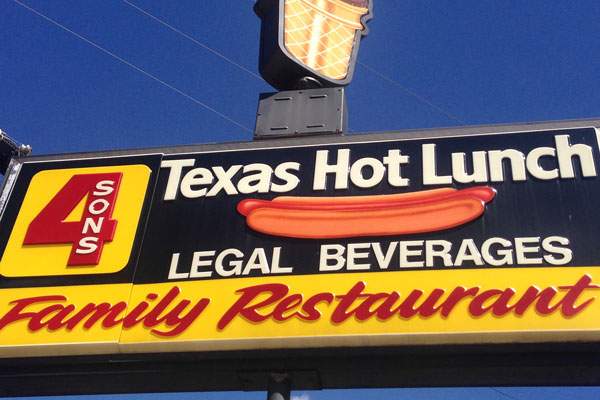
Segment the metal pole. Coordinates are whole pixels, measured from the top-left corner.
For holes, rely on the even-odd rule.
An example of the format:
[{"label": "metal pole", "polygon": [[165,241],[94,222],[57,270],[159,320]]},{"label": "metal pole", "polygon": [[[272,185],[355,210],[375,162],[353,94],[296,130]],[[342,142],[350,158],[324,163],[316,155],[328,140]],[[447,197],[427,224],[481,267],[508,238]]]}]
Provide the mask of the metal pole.
[{"label": "metal pole", "polygon": [[288,374],[279,374],[273,373],[269,379],[268,388],[268,395],[267,400],[290,400],[291,388],[291,382]]}]

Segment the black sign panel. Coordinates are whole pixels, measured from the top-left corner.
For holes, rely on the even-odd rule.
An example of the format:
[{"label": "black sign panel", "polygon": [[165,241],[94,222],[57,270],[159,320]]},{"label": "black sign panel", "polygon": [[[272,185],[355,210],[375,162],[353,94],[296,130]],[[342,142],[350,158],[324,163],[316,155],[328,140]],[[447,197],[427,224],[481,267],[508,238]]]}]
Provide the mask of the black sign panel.
[{"label": "black sign panel", "polygon": [[[600,195],[600,182],[597,176],[600,165],[597,130],[580,129],[365,143],[177,155],[164,157],[140,261],[140,270],[135,283],[163,282],[170,279],[213,279],[258,276],[279,273],[246,266],[258,263],[255,249],[263,249],[268,263],[292,268],[292,274],[312,274],[392,271],[396,270],[540,267],[575,265],[580,266],[597,265],[600,253],[594,239],[600,219],[589,199]],[[237,206],[246,199],[271,200],[279,196],[295,196],[311,198],[342,196],[355,197],[419,192],[442,188],[466,189],[485,186],[496,191],[481,216],[455,227],[418,233],[331,238],[297,238],[261,233],[250,228]],[[197,277],[188,276],[195,257],[199,263]],[[348,263],[348,250],[353,244],[357,262]],[[323,260],[323,251],[342,255]],[[215,262],[222,264],[226,273],[216,273]],[[293,220],[282,218],[281,225],[294,225]]]}]

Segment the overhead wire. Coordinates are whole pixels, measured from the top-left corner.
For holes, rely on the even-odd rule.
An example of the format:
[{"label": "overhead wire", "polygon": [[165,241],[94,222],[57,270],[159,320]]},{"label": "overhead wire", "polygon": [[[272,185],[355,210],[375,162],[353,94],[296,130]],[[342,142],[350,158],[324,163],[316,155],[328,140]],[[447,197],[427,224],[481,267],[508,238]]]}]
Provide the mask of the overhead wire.
[{"label": "overhead wire", "polygon": [[519,399],[508,394],[504,392],[497,388],[493,387],[488,387],[491,389],[501,395],[509,399],[514,400],[519,400]]},{"label": "overhead wire", "polygon": [[[357,60],[356,62],[363,67],[404,91],[410,95],[421,101],[436,110],[459,123],[463,125],[467,125],[468,124],[456,117],[440,107],[436,105],[422,96],[411,90],[406,87],[390,77],[380,72],[374,68],[363,62]],[[258,0],[253,0],[254,4]]]},{"label": "overhead wire", "polygon": [[436,110],[459,123],[463,125],[467,125],[465,122],[451,114],[435,104],[411,90],[406,87],[393,79],[380,72],[376,70],[372,67],[360,61],[357,61],[358,64],[385,80],[398,87],[407,93],[423,102],[431,107]]},{"label": "overhead wire", "polygon": [[241,123],[222,113],[201,101],[177,88],[169,84],[130,62],[113,53],[92,41],[77,33],[40,12],[25,4],[17,0],[11,0],[15,3],[34,13],[49,22],[55,25],[108,55],[150,78],[191,101],[237,126],[251,133],[252,133],[252,130]]},{"label": "overhead wire", "polygon": [[[209,46],[197,40],[156,16],[127,0],[120,0],[141,12],[152,19],[200,46],[242,70],[255,77],[262,80],[262,78],[256,74],[217,51],[213,49]],[[468,125],[466,123],[435,104],[406,87],[390,77],[378,71],[374,68],[363,62],[357,61],[358,64],[385,80],[392,84],[439,112],[459,123],[463,125]],[[256,0],[252,1],[256,4]]]},{"label": "overhead wire", "polygon": [[[80,39],[141,73],[208,110],[216,114],[237,126],[249,132],[253,132],[248,127],[220,112],[201,101],[160,79],[148,72],[102,47],[29,6],[17,0],[11,0]],[[171,25],[142,8],[127,0],[121,0],[126,4],[199,46],[215,55],[219,57],[255,78],[262,80],[260,76],[226,56]],[[463,125],[468,125],[463,121],[432,102],[408,88],[392,78],[380,72],[364,62],[358,61],[356,62],[366,69],[404,91],[430,107],[459,123]]]},{"label": "overhead wire", "polygon": [[130,6],[149,17],[182,36],[205,49],[210,52],[235,66],[256,78],[262,81],[263,80],[261,76],[251,71],[245,67],[238,63],[227,57],[221,53],[213,49],[209,46],[199,41],[174,27],[163,20],[153,15],[147,11],[136,5],[126,0],[121,1]]}]

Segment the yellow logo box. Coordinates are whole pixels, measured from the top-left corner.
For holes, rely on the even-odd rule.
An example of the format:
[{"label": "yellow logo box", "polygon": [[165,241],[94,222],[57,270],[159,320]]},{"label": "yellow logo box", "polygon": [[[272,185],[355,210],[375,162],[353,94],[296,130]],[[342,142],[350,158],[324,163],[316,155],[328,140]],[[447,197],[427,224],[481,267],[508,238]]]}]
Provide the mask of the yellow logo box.
[{"label": "yellow logo box", "polygon": [[29,185],[0,263],[0,274],[6,277],[30,277],[114,273],[123,269],[128,264],[141,213],[151,171],[146,165],[126,165],[119,166],[45,170],[34,175]]}]

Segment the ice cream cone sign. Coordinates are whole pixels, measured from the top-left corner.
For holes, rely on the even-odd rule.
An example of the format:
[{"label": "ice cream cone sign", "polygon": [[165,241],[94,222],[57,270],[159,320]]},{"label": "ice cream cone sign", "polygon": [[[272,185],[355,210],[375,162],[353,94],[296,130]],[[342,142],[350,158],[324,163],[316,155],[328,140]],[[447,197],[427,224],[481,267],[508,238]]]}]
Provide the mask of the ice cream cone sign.
[{"label": "ice cream cone sign", "polygon": [[278,90],[287,90],[322,87],[338,87],[348,85],[352,79],[356,59],[361,39],[368,34],[367,22],[372,18],[372,0],[259,0],[253,9],[262,20],[259,69],[264,79]]}]

